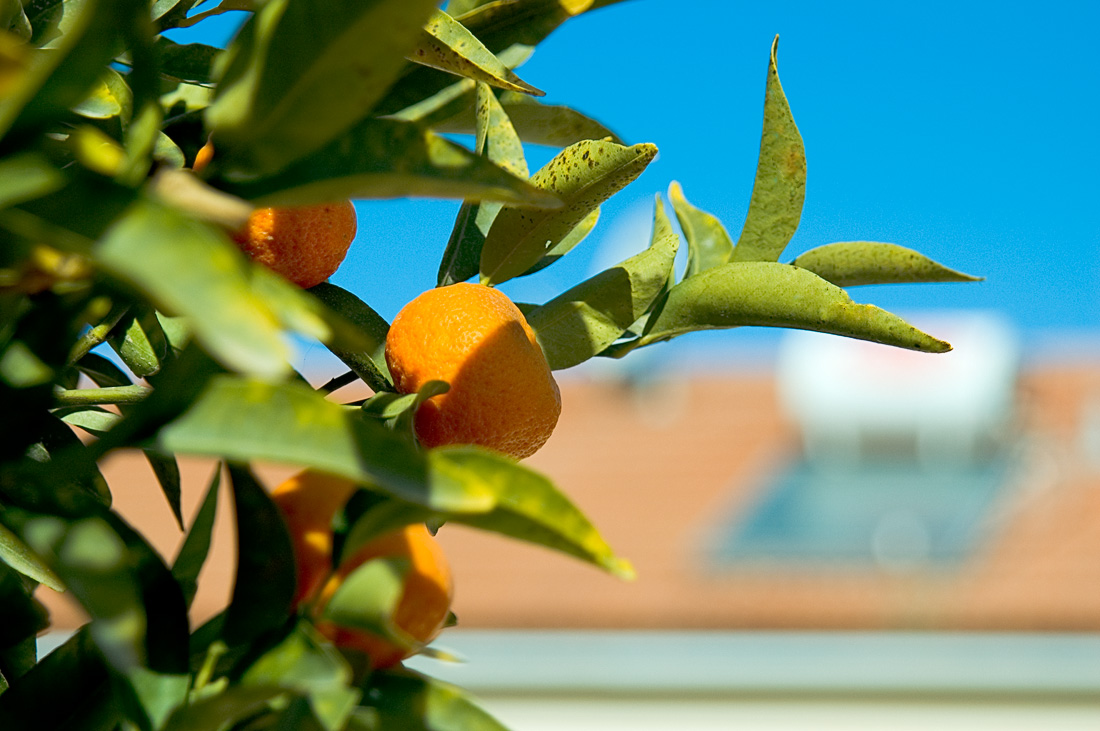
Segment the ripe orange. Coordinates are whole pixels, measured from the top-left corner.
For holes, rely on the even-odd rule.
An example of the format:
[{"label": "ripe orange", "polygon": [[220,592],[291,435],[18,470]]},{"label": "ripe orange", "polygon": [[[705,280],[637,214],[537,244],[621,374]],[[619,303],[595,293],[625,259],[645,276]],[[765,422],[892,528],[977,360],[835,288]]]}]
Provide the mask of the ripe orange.
[{"label": "ripe orange", "polygon": [[234,239],[243,251],[256,261],[265,265],[301,287],[308,288],[323,282],[336,271],[344,259],[356,232],[356,216],[354,207],[350,200],[335,203],[283,208],[263,208],[253,211],[243,229],[234,234]]},{"label": "ripe orange", "polygon": [[[392,617],[395,625],[418,642],[427,643],[436,637],[445,624],[453,597],[453,583],[448,562],[442,549],[423,524],[414,524],[383,535],[366,544],[342,564],[322,590],[316,609],[319,614],[347,576],[366,561],[382,558],[398,558],[408,561],[408,570],[404,577],[403,590]],[[328,621],[318,620],[316,624],[318,630],[338,646],[357,650],[367,655],[373,668],[390,667],[414,653],[416,649],[399,646],[380,636],[362,630],[338,626]]]},{"label": "ripe orange", "polygon": [[423,403],[415,416],[415,430],[422,444],[430,447],[448,444],[476,444],[501,451],[519,459],[530,456],[546,442],[556,425],[561,409],[560,392],[538,342],[520,310],[501,291],[479,284],[462,283],[426,291],[406,305],[394,319],[387,336],[385,355],[398,392],[415,393],[429,380],[443,380],[450,384],[450,390]]},{"label": "ripe orange", "polygon": [[284,517],[291,538],[297,569],[297,586],[293,603],[295,607],[315,595],[332,573],[332,553],[333,547],[332,520],[337,511],[343,507],[357,488],[352,481],[306,469],[283,482],[272,491],[272,498]]},{"label": "ripe orange", "polygon": [[[281,208],[261,208],[253,211],[244,227],[233,235],[234,240],[247,255],[301,287],[308,288],[323,282],[337,270],[344,259],[356,234],[357,224],[355,209],[350,199],[333,203]],[[208,140],[197,152],[192,168],[197,174],[209,165],[214,155],[214,144]]]}]

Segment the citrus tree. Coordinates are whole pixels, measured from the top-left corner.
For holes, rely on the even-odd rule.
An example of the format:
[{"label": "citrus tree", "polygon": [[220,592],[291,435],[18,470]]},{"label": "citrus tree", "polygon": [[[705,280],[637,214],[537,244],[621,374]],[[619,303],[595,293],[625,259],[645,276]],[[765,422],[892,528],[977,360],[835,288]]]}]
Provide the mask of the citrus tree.
[{"label": "citrus tree", "polygon": [[[865,283],[971,280],[898,245],[870,242],[832,243],[778,262],[800,221],[806,173],[803,145],[778,78],[774,44],[767,65],[760,157],[747,218],[736,241],[716,217],[691,205],[676,182],[655,205],[651,238],[635,255],[543,303],[512,303],[495,286],[549,266],[580,243],[595,225],[600,205],[634,180],[657,154],[652,143],[628,143],[576,109],[544,104],[515,70],[559,24],[614,0],[451,0],[442,11],[433,0],[230,0],[195,14],[196,0],[1,0],[0,22],[0,729],[492,729],[500,726],[460,691],[402,666],[453,621],[450,571],[431,534],[449,522],[541,545],[625,578],[633,572],[553,481],[519,463],[549,437],[562,404],[552,373],[597,357],[615,357],[698,330],[756,325],[808,329],[939,353],[950,346],[876,307],[855,303],[843,289]],[[410,303],[391,326],[368,305],[381,277],[348,290],[326,283],[354,238],[355,210],[347,201],[410,196],[462,200],[449,241],[441,241],[438,286]],[[120,448],[143,452],[183,536],[176,556],[162,556],[115,511],[99,463]],[[206,558],[220,490],[231,491],[238,551],[232,598],[216,618],[192,628],[188,612]],[[39,658],[35,639],[51,622],[33,593],[40,584],[70,593],[91,619],[58,649]],[[247,10],[249,18],[226,49],[172,42],[163,33],[229,10]],[[317,388],[294,370],[287,335],[325,344],[348,368]],[[195,516],[183,516],[177,455],[203,455],[220,461]],[[296,465],[302,470],[283,486],[263,486],[251,467],[258,461]],[[524,158],[525,142],[561,150],[532,175]],[[361,380],[373,396],[343,404],[336,389]],[[674,265],[680,245],[687,247],[686,268]]]}]

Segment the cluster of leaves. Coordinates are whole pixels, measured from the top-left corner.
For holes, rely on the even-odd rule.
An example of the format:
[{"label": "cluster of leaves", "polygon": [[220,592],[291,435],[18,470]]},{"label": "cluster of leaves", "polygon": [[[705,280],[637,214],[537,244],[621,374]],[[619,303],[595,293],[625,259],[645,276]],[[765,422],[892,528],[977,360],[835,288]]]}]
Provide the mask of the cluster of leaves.
[{"label": "cluster of leaves", "polygon": [[[443,386],[432,384],[419,394],[396,396],[381,354],[388,324],[356,295],[328,283],[304,292],[242,256],[228,235],[254,205],[279,206],[351,198],[431,196],[464,200],[438,272],[440,286],[477,276],[489,286],[547,267],[582,241],[595,225],[600,204],[635,179],[657,153],[651,144],[626,145],[603,125],[570,108],[543,104],[514,70],[561,22],[614,0],[452,0],[442,12],[433,0],[272,0],[245,5],[230,0],[197,15],[194,0],[1,0],[0,5],[0,521],[0,728],[264,729],[499,728],[458,690],[404,669],[373,673],[326,642],[290,609],[295,574],[287,531],[248,463],[274,460],[347,477],[364,486],[337,521],[342,552],[402,523],[453,521],[543,545],[625,577],[632,573],[580,511],[544,477],[499,455],[467,446],[419,450],[410,429],[413,410]],[[650,247],[540,306],[524,306],[553,368],[568,368],[596,355],[614,356],[694,330],[749,325],[803,327],[934,352],[949,347],[885,312],[852,302],[840,287],[880,281],[947,281],[968,279],[901,247],[866,242],[826,245],[785,264],[776,262],[798,223],[805,181],[803,146],[779,84],[772,47],[761,154],[748,220],[735,246],[718,219],[690,205],[675,184],[669,194],[689,249],[687,270],[677,279],[674,262],[679,240],[658,198]],[[183,519],[177,454],[215,457],[227,464],[236,516],[238,563],[232,599],[222,614],[193,631],[187,615],[210,544],[221,466],[191,524]],[[170,565],[111,508],[111,492],[97,465],[106,454],[124,447],[143,450],[186,538]],[[351,581],[332,603],[344,620],[384,631],[401,576],[367,565],[371,580]],[[39,584],[71,592],[92,620],[54,653],[38,659],[35,638],[50,622],[32,593]],[[325,343],[351,370],[315,390],[289,364],[288,333]],[[163,33],[229,10],[249,10],[249,18],[227,49],[171,42]],[[364,403],[339,404],[328,394],[359,378],[377,393]],[[564,148],[546,167],[529,176],[523,143]],[[218,152],[199,177],[185,165],[212,134]],[[473,133],[473,151],[441,135]]]}]

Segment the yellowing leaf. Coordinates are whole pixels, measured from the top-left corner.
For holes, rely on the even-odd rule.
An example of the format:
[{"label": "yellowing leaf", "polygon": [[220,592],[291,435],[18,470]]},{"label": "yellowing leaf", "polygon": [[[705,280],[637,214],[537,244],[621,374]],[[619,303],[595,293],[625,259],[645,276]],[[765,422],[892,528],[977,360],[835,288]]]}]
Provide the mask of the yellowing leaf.
[{"label": "yellowing leaf", "polygon": [[757,170],[749,209],[743,229],[732,255],[731,261],[776,261],[798,228],[805,196],[806,163],[804,146],[779,80],[776,62],[778,39],[777,35],[772,46],[767,79],[763,129]]},{"label": "yellowing leaf", "polygon": [[798,256],[791,264],[811,271],[826,280],[840,287],[847,287],[871,284],[933,282],[963,282],[978,281],[982,279],[943,266],[914,250],[894,244],[861,241],[834,243],[812,249]]}]

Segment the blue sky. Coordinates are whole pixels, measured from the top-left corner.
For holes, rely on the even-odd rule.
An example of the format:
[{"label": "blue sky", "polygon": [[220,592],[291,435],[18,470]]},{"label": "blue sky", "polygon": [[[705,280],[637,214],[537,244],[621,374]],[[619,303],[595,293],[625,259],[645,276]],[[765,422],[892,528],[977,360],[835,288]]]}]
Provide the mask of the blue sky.
[{"label": "blue sky", "polygon": [[[502,287],[517,300],[542,301],[646,244],[653,197],[677,179],[691,202],[719,216],[736,239],[750,198],[758,150],[766,66],[772,36],[780,34],[779,73],[807,148],[808,188],[802,223],[783,260],[816,245],[843,240],[889,241],[917,249],[950,266],[988,278],[984,283],[856,288],[852,297],[902,312],[935,308],[1001,309],[1022,329],[1026,343],[1047,344],[1051,333],[1078,337],[1100,331],[1100,146],[1095,140],[1100,118],[1100,55],[1095,52],[1095,29],[1100,26],[1100,2],[1065,2],[1039,9],[1034,3],[940,2],[796,2],[734,3],[712,0],[634,0],[573,19],[544,42],[519,74],[548,93],[545,102],[569,104],[613,127],[627,142],[656,142],[660,156],[636,182],[605,205],[596,232],[569,257],[538,275]],[[365,201],[358,204],[360,232],[348,259],[332,281],[355,291],[387,318],[423,289],[430,288],[459,203],[452,201]],[[757,342],[759,335],[739,332],[687,336],[717,342]],[[532,146],[527,155],[534,170],[554,151]]]}]

